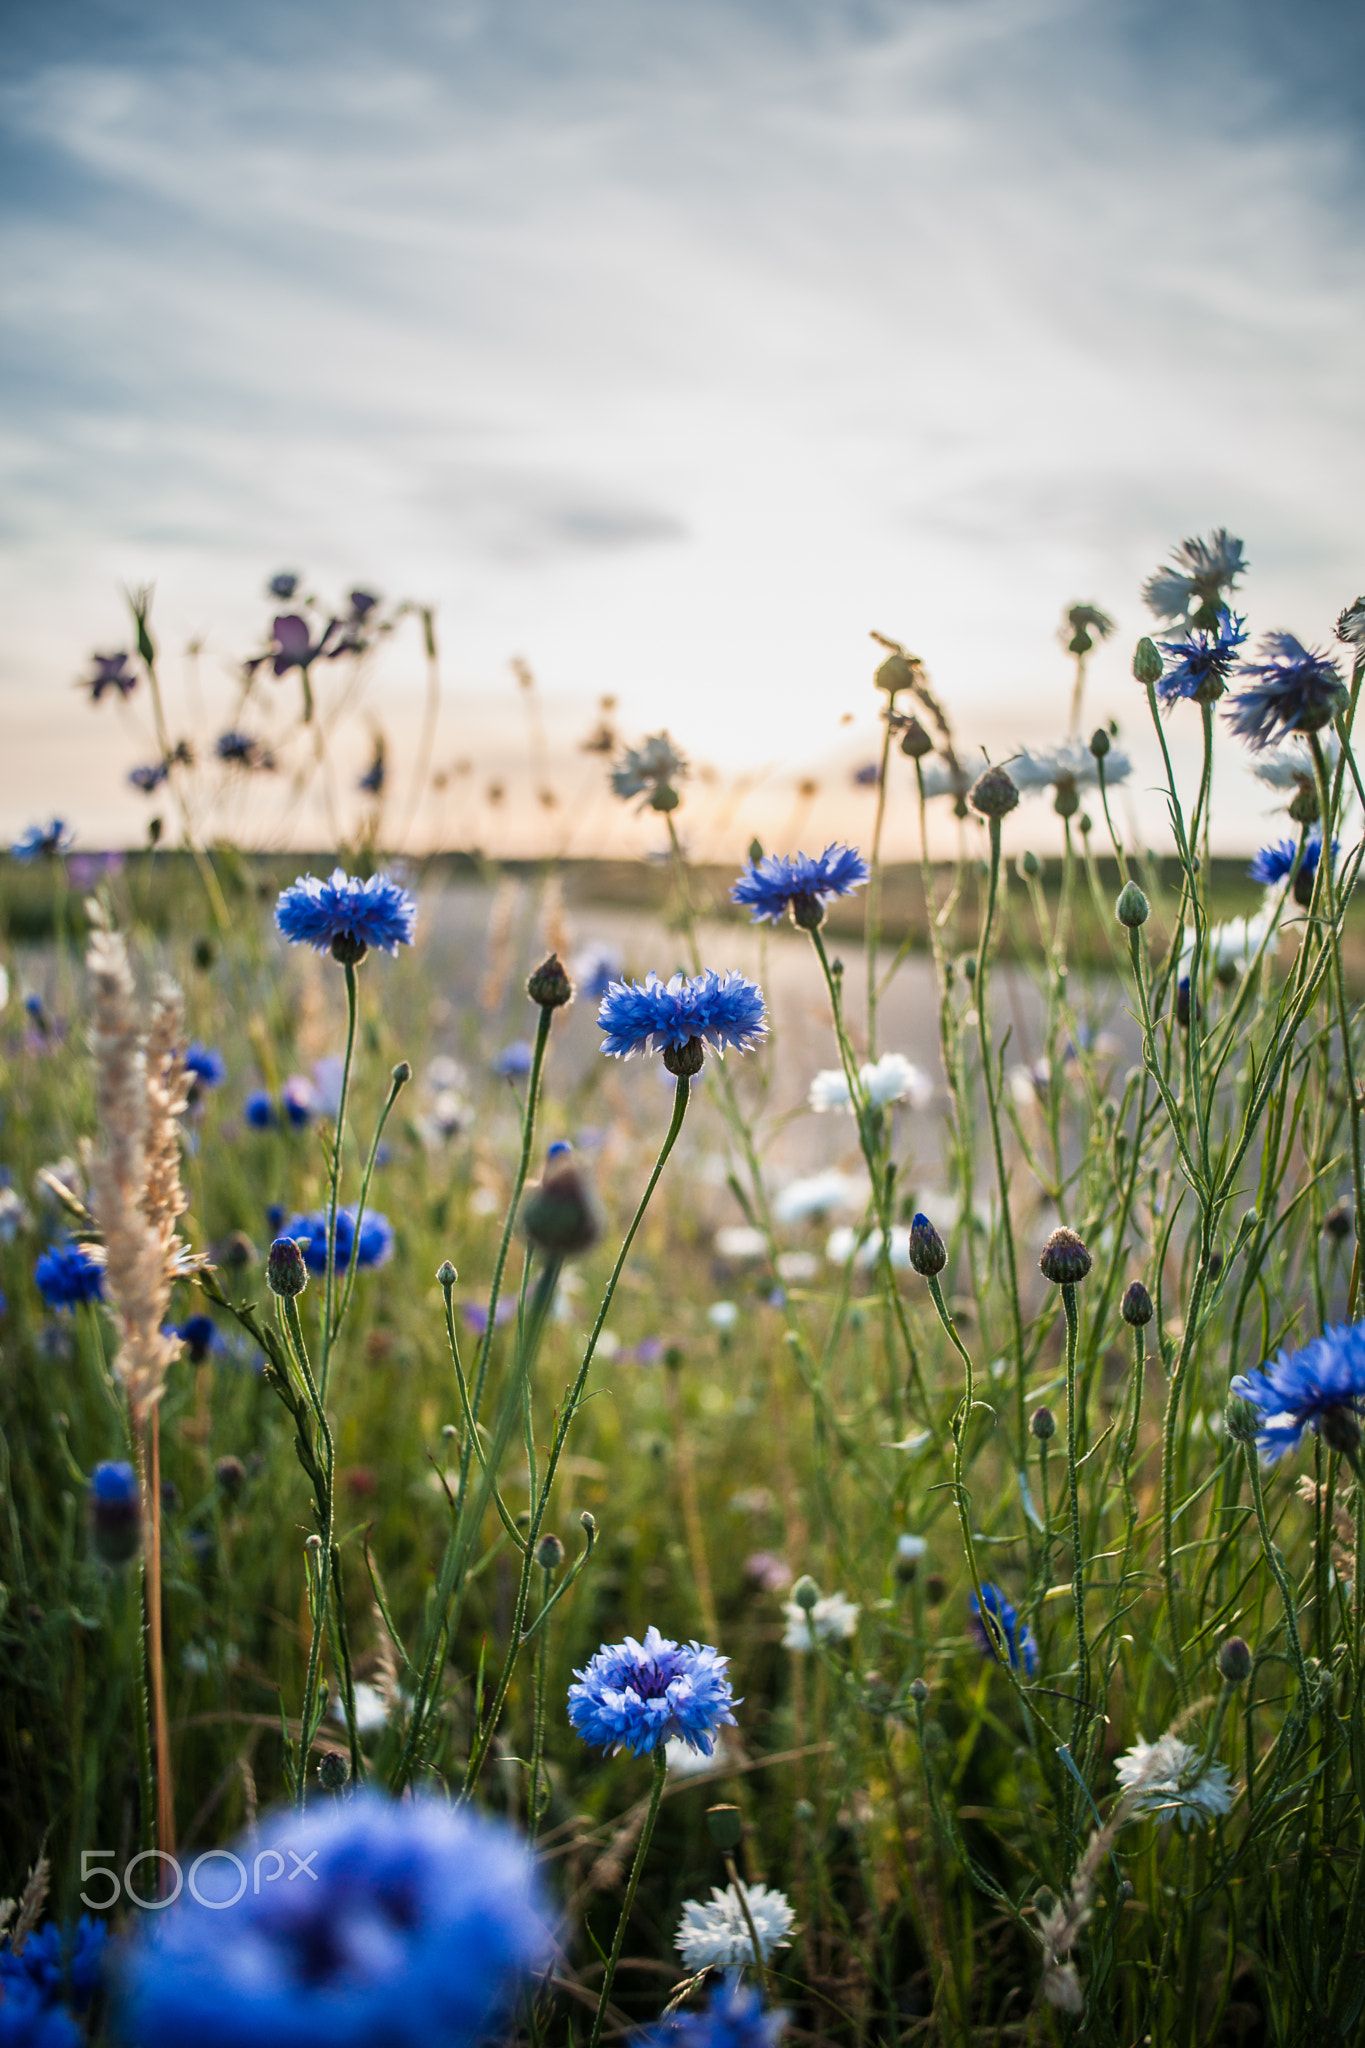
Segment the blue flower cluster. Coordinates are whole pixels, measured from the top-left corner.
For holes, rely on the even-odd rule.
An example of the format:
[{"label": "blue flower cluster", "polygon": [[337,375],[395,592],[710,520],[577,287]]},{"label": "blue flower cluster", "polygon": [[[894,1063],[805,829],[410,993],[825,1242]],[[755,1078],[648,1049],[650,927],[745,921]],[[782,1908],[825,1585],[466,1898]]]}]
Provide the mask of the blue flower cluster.
[{"label": "blue flower cluster", "polygon": [[220,1086],[226,1076],[226,1064],[220,1052],[196,1040],[190,1044],[185,1053],[185,1069],[197,1089],[204,1090]]},{"label": "blue flower cluster", "polygon": [[1291,734],[1321,731],[1346,704],[1349,692],[1334,660],[1322,653],[1305,648],[1294,635],[1280,631],[1263,636],[1257,662],[1244,662],[1239,674],[1252,679],[1236,693],[1225,714],[1231,729],[1254,749],[1260,750]]},{"label": "blue flower cluster", "polygon": [[629,1636],[620,1644],[602,1646],[583,1670],[577,1670],[567,1698],[570,1723],[587,1744],[615,1753],[624,1750],[636,1756],[647,1755],[674,1739],[707,1757],[713,1753],[716,1735],[723,1726],[734,1724],[732,1687],[727,1672],[728,1659],[711,1647],[664,1638],[652,1625],[641,1642]]},{"label": "blue flower cluster", "polygon": [[286,1123],[296,1129],[307,1128],[316,1113],[318,1105],[316,1090],[304,1076],[293,1076],[282,1087],[278,1106],[269,1091],[258,1088],[247,1095],[243,1107],[243,1115],[249,1126],[259,1130],[274,1129],[281,1121],[281,1112]]},{"label": "blue flower cluster", "polygon": [[667,983],[651,972],[643,983],[614,982],[600,1005],[597,1021],[604,1034],[601,1050],[610,1056],[628,1058],[634,1054],[681,1049],[696,1039],[721,1054],[728,1048],[746,1052],[767,1033],[765,1000],[757,985],[738,972],[708,970],[689,978],[676,973]]},{"label": "blue flower cluster", "polygon": [[[145,1915],[129,1949],[123,1977],[123,2039],[164,2048],[420,2048],[474,2048],[492,2038],[496,2023],[524,1983],[550,1960],[551,1932],[532,1860],[509,1829],[428,1796],[394,1804],[371,1790],[270,1821],[233,1857],[200,1860],[194,1890],[160,1915]],[[243,1870],[265,1875],[244,1885]]]},{"label": "blue flower cluster", "polygon": [[995,1636],[982,1618],[982,1607],[994,1621],[1005,1642],[1010,1667],[1031,1677],[1037,1671],[1038,1659],[1036,1642],[1028,1626],[1000,1587],[992,1582],[983,1582],[981,1602],[973,1593],[970,1602],[976,1629],[983,1647],[998,1660],[999,1654]]},{"label": "blue flower cluster", "polygon": [[1365,1397],[1365,1321],[1327,1327],[1322,1334],[1298,1350],[1283,1350],[1256,1370],[1232,1379],[1231,1394],[1250,1403],[1261,1415],[1256,1441],[1264,1459],[1271,1464],[1299,1445],[1306,1431],[1312,1429],[1338,1448],[1354,1448],[1360,1442],[1360,1418]]},{"label": "blue flower cluster", "polygon": [[770,855],[748,865],[731,890],[732,901],[753,911],[753,921],[777,923],[789,912],[803,921],[802,914],[865,885],[869,877],[868,864],[855,849],[833,842],[818,857],[799,852],[793,856]]},{"label": "blue flower cluster", "polygon": [[744,1986],[736,1971],[714,1993],[708,2006],[699,2013],[676,2013],[658,2027],[645,2030],[633,2037],[637,2048],[775,2048],[786,2029],[786,2015],[779,2010],[767,2011],[757,1990]]},{"label": "blue flower cluster", "polygon": [[[1293,870],[1300,847],[1295,839],[1288,837],[1259,850],[1249,865],[1248,873],[1252,879],[1266,886],[1274,886],[1286,879]],[[1321,858],[1322,841],[1320,832],[1314,831],[1305,842],[1299,867],[1299,881],[1315,876]],[[1333,839],[1329,858],[1334,862],[1339,850],[1339,843]]]},{"label": "blue flower cluster", "polygon": [[1237,659],[1238,651],[1246,639],[1245,622],[1240,616],[1225,611],[1212,628],[1191,630],[1185,637],[1162,641],[1159,645],[1169,664],[1155,685],[1160,700],[1168,707],[1186,698],[1210,704],[1223,694]]},{"label": "blue flower cluster", "polygon": [[86,2013],[101,1986],[107,1934],[104,1923],[84,1914],[72,1926],[50,1921],[29,1934],[18,1954],[7,1946],[0,1948],[0,2048],[76,2048],[86,2037],[71,2012]]},{"label": "blue flower cluster", "polygon": [[69,1309],[81,1304],[101,1301],[104,1297],[104,1268],[81,1244],[68,1240],[51,1246],[40,1255],[35,1264],[34,1278],[43,1299],[51,1309]]},{"label": "blue flower cluster", "polygon": [[[394,1236],[391,1224],[382,1213],[367,1210],[361,1222],[357,1241],[355,1208],[345,1207],[337,1211],[335,1239],[335,1266],[339,1273],[349,1268],[353,1254],[360,1269],[383,1265],[393,1253]],[[299,1243],[308,1269],[315,1274],[326,1273],[328,1216],[324,1210],[294,1214],[279,1234]]]},{"label": "blue flower cluster", "polygon": [[305,945],[354,964],[371,948],[394,955],[400,946],[413,943],[417,907],[408,892],[385,875],[376,875],[362,881],[337,868],[326,882],[315,876],[303,876],[279,895],[276,911],[276,924],[288,942]]}]

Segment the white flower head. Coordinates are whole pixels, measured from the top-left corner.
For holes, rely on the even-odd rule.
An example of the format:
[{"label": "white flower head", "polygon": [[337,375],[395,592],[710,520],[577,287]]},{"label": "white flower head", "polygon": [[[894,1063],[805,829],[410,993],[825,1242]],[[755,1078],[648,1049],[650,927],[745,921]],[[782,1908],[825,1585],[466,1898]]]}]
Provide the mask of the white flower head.
[{"label": "white flower head", "polygon": [[786,1624],[782,1640],[784,1647],[797,1653],[808,1653],[817,1643],[849,1640],[855,1633],[861,1609],[840,1592],[819,1597],[809,1610],[793,1599],[783,1604]]},{"label": "white flower head", "polygon": [[1219,603],[1235,584],[1246,568],[1244,543],[1223,528],[1216,529],[1206,538],[1186,538],[1173,551],[1172,560],[1151,575],[1143,587],[1144,601],[1159,620],[1183,620],[1203,604]]},{"label": "white flower head", "polygon": [[1136,1811],[1156,1813],[1163,1822],[1178,1816],[1182,1829],[1205,1824],[1230,1810],[1234,1796],[1234,1786],[1224,1765],[1204,1762],[1199,1751],[1169,1731],[1152,1744],[1140,1739],[1116,1761],[1116,1771],[1126,1799]]},{"label": "white flower head", "polygon": [[[874,1062],[863,1064],[859,1070],[860,1083],[870,1107],[880,1109],[905,1100],[915,1109],[924,1109],[933,1099],[933,1085],[922,1070],[902,1054],[887,1051]],[[852,1100],[848,1081],[842,1070],[829,1069],[818,1072],[812,1081],[808,1096],[809,1107],[818,1114],[836,1111],[851,1112]]]},{"label": "white flower head", "polygon": [[823,1219],[835,1213],[861,1207],[867,1200],[867,1181],[832,1168],[792,1181],[774,1196],[772,1206],[775,1220],[783,1225]]},{"label": "white flower head", "polygon": [[717,1256],[724,1260],[739,1263],[762,1259],[766,1253],[766,1239],[761,1231],[749,1224],[723,1226],[716,1231],[713,1244]]},{"label": "white flower head", "polygon": [[[1034,750],[1022,749],[1006,763],[1008,774],[1021,795],[1056,788],[1065,781],[1079,789],[1100,786],[1100,764],[1087,741],[1073,739],[1049,748]],[[1111,747],[1103,762],[1105,786],[1112,786],[1128,779],[1132,772],[1132,760],[1122,748]]]},{"label": "white flower head", "polygon": [[676,1738],[668,1740],[665,1745],[665,1759],[669,1775],[678,1779],[707,1777],[729,1767],[728,1760],[723,1753],[723,1735],[718,1741],[714,1753],[707,1755],[697,1750],[689,1743]]},{"label": "white flower head", "polygon": [[711,1303],[707,1311],[707,1320],[713,1329],[723,1334],[731,1332],[737,1325],[739,1318],[739,1310],[734,1302],[722,1300]]},{"label": "white flower head", "polygon": [[961,766],[955,766],[944,757],[933,755],[922,760],[919,765],[924,797],[928,800],[949,796],[965,801],[974,776]]},{"label": "white flower head", "polygon": [[[713,1889],[709,1900],[686,1901],[674,1945],[690,1971],[767,1962],[776,1950],[789,1942],[795,1921],[795,1914],[785,1894],[762,1884],[741,1886],[743,1903],[736,1888]],[[754,1954],[755,1938],[760,1951],[757,1959]]]},{"label": "white flower head", "polygon": [[920,1536],[909,1532],[898,1535],[896,1546],[896,1556],[899,1563],[906,1564],[915,1564],[924,1558],[928,1550],[927,1540]]},{"label": "white flower head", "polygon": [[[1216,972],[1226,969],[1245,970],[1256,956],[1272,931],[1274,923],[1273,902],[1268,902],[1261,912],[1251,917],[1238,916],[1212,927],[1205,935],[1204,955]],[[1183,930],[1178,974],[1187,976],[1193,965],[1195,932],[1188,927]]]},{"label": "white flower head", "polygon": [[0,1244],[10,1244],[20,1232],[27,1228],[30,1220],[27,1207],[13,1186],[2,1186],[0,1190]]},{"label": "white flower head", "polygon": [[[1252,772],[1268,787],[1295,795],[1302,785],[1315,786],[1315,764],[1307,743],[1300,738],[1290,737],[1277,746],[1267,748],[1251,757]],[[1339,741],[1329,728],[1317,735],[1329,773],[1334,769],[1340,752]]]},{"label": "white flower head", "polygon": [[624,799],[652,794],[661,789],[675,784],[686,773],[687,762],[675,747],[667,733],[660,733],[643,740],[638,747],[626,748],[611,772],[611,786],[615,794]]}]

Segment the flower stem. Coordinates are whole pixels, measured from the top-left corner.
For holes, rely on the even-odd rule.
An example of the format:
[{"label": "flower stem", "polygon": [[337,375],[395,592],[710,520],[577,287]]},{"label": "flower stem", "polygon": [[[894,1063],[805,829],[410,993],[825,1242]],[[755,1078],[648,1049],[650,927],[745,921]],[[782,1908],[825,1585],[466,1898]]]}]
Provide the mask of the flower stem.
[{"label": "flower stem", "polygon": [[623,1902],[606,1968],[589,2042],[589,2048],[596,2048],[601,2039],[609,2000],[642,1872],[660,1807],[667,1776],[667,1764],[665,1749],[661,1745],[653,1753],[653,1780],[648,1808],[634,1856]]}]

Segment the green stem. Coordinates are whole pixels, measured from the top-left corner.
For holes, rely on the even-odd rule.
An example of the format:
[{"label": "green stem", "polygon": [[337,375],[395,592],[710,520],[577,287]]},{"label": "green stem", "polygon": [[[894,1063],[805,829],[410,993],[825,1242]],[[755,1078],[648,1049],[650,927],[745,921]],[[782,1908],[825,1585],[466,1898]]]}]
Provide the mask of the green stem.
[{"label": "green stem", "polygon": [[666,1782],[667,1766],[665,1749],[661,1745],[653,1752],[653,1780],[648,1808],[629,1875],[627,1887],[606,1968],[589,2042],[589,2048],[597,2048],[602,2036],[608,2005],[646,1857],[654,1830]]}]

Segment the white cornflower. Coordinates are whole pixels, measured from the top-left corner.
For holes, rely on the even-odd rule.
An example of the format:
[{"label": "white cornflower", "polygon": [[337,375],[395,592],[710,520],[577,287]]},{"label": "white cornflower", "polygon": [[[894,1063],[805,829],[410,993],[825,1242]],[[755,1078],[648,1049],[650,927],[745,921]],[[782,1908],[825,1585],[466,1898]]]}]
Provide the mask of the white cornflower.
[{"label": "white cornflower", "polygon": [[615,794],[625,799],[654,793],[677,782],[686,772],[687,762],[676,749],[667,733],[660,733],[644,740],[638,747],[626,749],[611,771],[611,786]]},{"label": "white cornflower", "polygon": [[707,1755],[693,1748],[691,1744],[678,1739],[671,1739],[665,1743],[665,1759],[669,1774],[677,1779],[707,1777],[729,1767],[723,1752],[723,1739],[721,1737],[713,1754]]},{"label": "white cornflower", "polygon": [[[901,1101],[908,1101],[914,1109],[924,1109],[933,1098],[933,1085],[922,1070],[902,1054],[888,1051],[875,1062],[863,1064],[859,1070],[860,1083],[870,1108],[881,1109]],[[842,1070],[828,1069],[817,1073],[811,1084],[808,1097],[809,1107],[817,1113],[851,1110],[851,1095],[847,1079]]]},{"label": "white cornflower", "polygon": [[717,1230],[713,1242],[715,1251],[720,1258],[734,1262],[745,1262],[764,1258],[767,1249],[766,1240],[761,1230],[748,1225],[730,1225]]},{"label": "white cornflower", "polygon": [[[1253,773],[1269,787],[1295,795],[1304,784],[1311,788],[1315,785],[1315,769],[1313,757],[1307,745],[1302,739],[1291,737],[1280,744],[1253,755],[1251,762]],[[1334,769],[1340,750],[1336,735],[1328,728],[1317,735],[1329,772]]]},{"label": "white cornflower", "polygon": [[[390,1702],[378,1687],[361,1679],[354,1684],[355,1724],[357,1732],[362,1735],[376,1732],[387,1724],[390,1714]],[[334,1719],[344,1724],[346,1718],[344,1701],[339,1693],[332,1703],[331,1711]]]},{"label": "white cornflower", "polygon": [[820,1596],[809,1610],[794,1599],[783,1604],[786,1624],[782,1640],[784,1648],[799,1653],[809,1652],[817,1643],[849,1640],[855,1632],[861,1609],[840,1593]]},{"label": "white cornflower", "polygon": [[418,1127],[424,1142],[429,1149],[435,1150],[467,1131],[474,1121],[473,1108],[457,1089],[443,1089],[434,1096],[430,1111],[418,1119]]},{"label": "white cornflower", "polygon": [[[1064,780],[1077,788],[1098,787],[1100,782],[1099,762],[1087,741],[1071,740],[1052,747],[1035,750],[1021,749],[1006,765],[1011,779],[1021,794],[1055,788]],[[1132,773],[1132,760],[1122,749],[1112,746],[1103,761],[1105,786],[1111,786],[1126,780]]]},{"label": "white cornflower", "polygon": [[793,1181],[775,1195],[772,1205],[774,1219],[780,1224],[793,1224],[825,1218],[836,1212],[861,1207],[867,1200],[866,1180],[831,1168]]},{"label": "white cornflower", "polygon": [[[1268,904],[1261,912],[1251,917],[1239,916],[1214,926],[1205,935],[1204,954],[1216,972],[1226,969],[1245,970],[1256,956],[1274,926],[1273,905]],[[1195,933],[1188,927],[1183,930],[1178,973],[1182,976],[1188,975],[1193,964]]]},{"label": "white cornflower", "polygon": [[10,1244],[19,1233],[27,1227],[29,1222],[29,1213],[22,1199],[12,1186],[0,1187],[0,1243]]},{"label": "white cornflower", "polygon": [[906,1564],[915,1564],[922,1560],[928,1551],[927,1541],[923,1537],[910,1533],[903,1533],[897,1537],[896,1556],[899,1563]]},{"label": "white cornflower", "polygon": [[942,756],[932,755],[922,760],[919,765],[924,797],[928,800],[948,796],[964,801],[975,777],[961,766],[955,766]]},{"label": "white cornflower", "polygon": [[707,1320],[713,1329],[723,1334],[730,1333],[736,1326],[739,1319],[739,1311],[735,1303],[723,1300],[712,1303],[707,1310]]},{"label": "white cornflower", "polygon": [[776,1265],[779,1278],[785,1282],[796,1284],[807,1284],[818,1276],[820,1265],[819,1256],[813,1252],[798,1249],[784,1252],[779,1255]]},{"label": "white cornflower", "polygon": [[[888,1242],[880,1232],[875,1231],[860,1240],[860,1232],[852,1226],[841,1225],[831,1232],[826,1243],[826,1258],[831,1265],[844,1265],[856,1254],[855,1264],[859,1270],[867,1270],[880,1262],[884,1242]],[[909,1270],[909,1226],[895,1226],[889,1235],[889,1261],[893,1270]]]},{"label": "white cornflower", "polygon": [[1244,543],[1220,527],[1206,538],[1187,538],[1174,549],[1171,562],[1156,570],[1143,586],[1143,599],[1159,620],[1182,620],[1204,604],[1220,603],[1246,568]]},{"label": "white cornflower", "polygon": [[[685,1903],[674,1945],[690,1971],[767,1962],[776,1950],[789,1941],[796,1917],[784,1893],[762,1884],[742,1886],[743,1904],[735,1888],[714,1888],[708,1901],[692,1900]],[[755,1959],[755,1939],[760,1953]]]},{"label": "white cornflower", "polygon": [[1116,1762],[1116,1771],[1127,1802],[1135,1811],[1155,1813],[1163,1822],[1178,1815],[1183,1830],[1207,1822],[1230,1811],[1235,1791],[1227,1769],[1220,1764],[1204,1763],[1198,1751],[1169,1731],[1150,1744],[1140,1739]]}]

